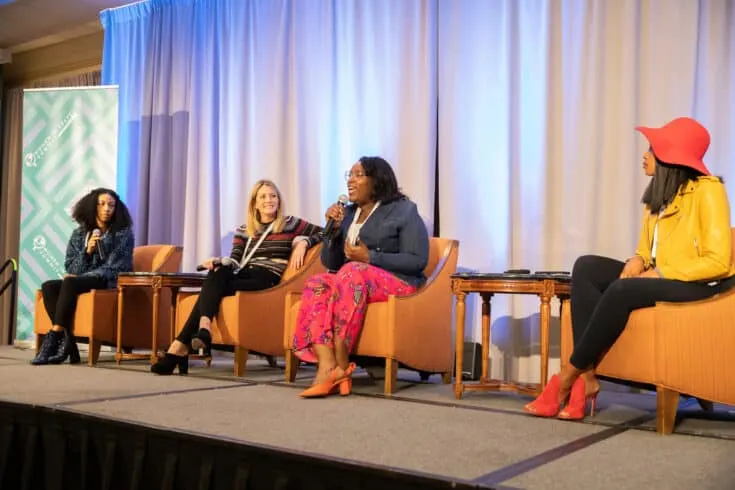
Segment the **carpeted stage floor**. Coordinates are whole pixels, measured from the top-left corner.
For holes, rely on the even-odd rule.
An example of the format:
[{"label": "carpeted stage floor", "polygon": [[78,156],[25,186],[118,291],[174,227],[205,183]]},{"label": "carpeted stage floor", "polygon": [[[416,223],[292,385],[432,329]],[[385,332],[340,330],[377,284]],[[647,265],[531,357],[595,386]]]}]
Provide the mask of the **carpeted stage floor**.
[{"label": "carpeted stage floor", "polygon": [[148,373],[147,363],[127,361],[118,367],[106,352],[97,368],[73,365],[30,367],[32,352],[4,346],[0,350],[0,400],[45,407],[216,438],[259,444],[286,450],[435,476],[443,479],[502,489],[567,489],[585,486],[597,489],[735,489],[735,410],[719,405],[713,414],[703,414],[694,400],[683,398],[677,427],[673,436],[658,436],[655,432],[655,396],[635,393],[616,385],[606,384],[599,401],[599,414],[580,423],[538,419],[524,415],[521,408],[528,398],[509,394],[469,393],[460,402],[453,398],[451,385],[442,385],[437,375],[427,383],[421,383],[415,373],[400,371],[400,390],[391,400],[382,396],[382,385],[363,372],[354,381],[354,396],[302,401],[296,394],[310,381],[313,371],[302,368],[296,386],[283,383],[283,369],[273,369],[260,359],[251,360],[245,378],[233,378],[231,356],[220,354],[208,370],[201,361],[192,361],[189,376],[158,377]]}]

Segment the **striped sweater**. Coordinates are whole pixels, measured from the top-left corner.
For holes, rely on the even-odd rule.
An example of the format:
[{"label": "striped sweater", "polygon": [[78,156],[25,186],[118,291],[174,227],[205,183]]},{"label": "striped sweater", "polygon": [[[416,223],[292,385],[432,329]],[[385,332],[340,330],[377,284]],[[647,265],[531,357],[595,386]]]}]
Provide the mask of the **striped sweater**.
[{"label": "striped sweater", "polygon": [[[268,234],[250,260],[249,265],[260,266],[280,276],[285,272],[292,251],[293,241],[296,237],[304,237],[307,242],[307,249],[321,242],[322,227],[310,223],[298,217],[290,216],[285,218],[283,230],[277,233],[273,232]],[[240,263],[243,258],[252,251],[260,238],[260,234],[253,235],[248,251],[245,248],[250,237],[245,225],[242,225],[235,230],[230,258]]]}]

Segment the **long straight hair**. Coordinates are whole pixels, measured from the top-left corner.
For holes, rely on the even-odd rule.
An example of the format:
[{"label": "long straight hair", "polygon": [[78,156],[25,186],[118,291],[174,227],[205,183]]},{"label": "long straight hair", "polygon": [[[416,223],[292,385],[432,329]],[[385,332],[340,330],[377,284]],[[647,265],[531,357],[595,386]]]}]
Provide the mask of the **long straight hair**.
[{"label": "long straight hair", "polygon": [[643,194],[641,202],[647,206],[651,214],[657,214],[664,210],[667,205],[671,202],[679,191],[681,187],[703,175],[699,172],[689,167],[674,165],[661,161],[654,155],[656,161],[655,172]]}]

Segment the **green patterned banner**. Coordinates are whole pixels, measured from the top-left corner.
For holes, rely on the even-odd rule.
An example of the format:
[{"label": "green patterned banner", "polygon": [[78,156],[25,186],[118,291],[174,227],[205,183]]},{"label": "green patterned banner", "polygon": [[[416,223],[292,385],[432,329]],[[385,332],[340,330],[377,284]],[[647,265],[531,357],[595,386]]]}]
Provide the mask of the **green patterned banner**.
[{"label": "green patterned banner", "polygon": [[116,188],[117,158],[118,91],[116,86],[55,88],[25,90],[23,108],[23,144],[22,199],[21,209],[16,340],[32,340],[35,292],[45,280],[63,277],[66,245],[75,225],[71,218],[71,208],[78,199],[95,187]]}]

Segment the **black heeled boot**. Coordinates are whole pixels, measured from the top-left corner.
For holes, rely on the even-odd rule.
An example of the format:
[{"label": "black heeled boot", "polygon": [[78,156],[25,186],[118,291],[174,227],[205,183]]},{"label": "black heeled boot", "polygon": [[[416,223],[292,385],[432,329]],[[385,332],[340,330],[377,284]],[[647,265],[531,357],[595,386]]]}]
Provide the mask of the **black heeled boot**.
[{"label": "black heeled boot", "polygon": [[195,336],[191,339],[191,347],[198,352],[202,348],[205,356],[211,356],[211,350],[212,340],[210,331],[208,329],[200,328]]},{"label": "black heeled boot", "polygon": [[49,357],[48,362],[50,364],[61,364],[68,358],[70,358],[70,364],[78,364],[80,361],[80,357],[77,344],[76,343],[74,335],[65,328],[63,340],[56,354]]},{"label": "black heeled boot", "polygon": [[180,375],[184,375],[188,374],[188,356],[179,356],[174,354],[166,353],[164,357],[151,366],[151,372],[160,375],[172,375],[174,370],[178,365],[178,371]]},{"label": "black heeled boot", "polygon": [[64,339],[64,333],[50,330],[46,335],[37,355],[30,363],[34,365],[44,365],[49,364],[49,359],[57,354]]}]

